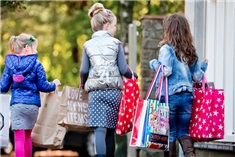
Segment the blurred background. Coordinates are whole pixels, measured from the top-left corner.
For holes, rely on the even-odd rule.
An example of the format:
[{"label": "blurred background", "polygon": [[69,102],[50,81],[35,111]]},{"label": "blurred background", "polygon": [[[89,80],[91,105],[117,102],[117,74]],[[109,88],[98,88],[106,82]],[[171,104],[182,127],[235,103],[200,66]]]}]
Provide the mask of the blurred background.
[{"label": "blurred background", "polygon": [[[0,26],[1,30],[0,61],[1,74],[4,68],[4,58],[7,53],[9,53],[9,38],[13,35],[18,35],[23,32],[26,33],[31,34],[37,38],[39,42],[38,49],[39,59],[42,63],[46,71],[47,76],[50,81],[57,78],[61,81],[62,85],[68,85],[78,87],[80,82],[79,74],[79,70],[81,62],[82,51],[83,45],[86,40],[90,39],[93,32],[90,26],[90,20],[88,16],[88,10],[95,2],[99,2],[103,3],[104,7],[112,10],[117,17],[117,31],[115,37],[122,41],[127,56],[128,58],[128,24],[135,20],[137,25],[137,32],[141,29],[140,22],[140,18],[145,15],[166,15],[175,12],[184,12],[184,1],[168,0],[170,1],[152,0],[139,0],[135,1],[129,0],[112,0],[106,1],[88,0],[64,1],[60,0],[56,1],[36,1],[32,0],[22,1],[1,1],[1,22]],[[139,54],[140,44],[139,43],[140,38],[138,38],[137,50],[137,54]],[[138,58],[137,64],[139,61],[139,56]]]}]

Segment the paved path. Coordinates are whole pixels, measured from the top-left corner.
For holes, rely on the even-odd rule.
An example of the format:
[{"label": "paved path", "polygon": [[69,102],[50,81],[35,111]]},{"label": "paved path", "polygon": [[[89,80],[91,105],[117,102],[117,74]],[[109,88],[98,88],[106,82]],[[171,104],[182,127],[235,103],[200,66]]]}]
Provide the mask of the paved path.
[{"label": "paved path", "polygon": [[[76,152],[71,151],[67,150],[69,151],[65,150],[67,151],[63,150],[64,151],[58,150],[47,150],[45,151],[39,151],[35,152],[34,157],[79,157],[79,154]],[[15,155],[13,151],[11,154],[7,155],[0,155],[2,157],[15,157]]]}]

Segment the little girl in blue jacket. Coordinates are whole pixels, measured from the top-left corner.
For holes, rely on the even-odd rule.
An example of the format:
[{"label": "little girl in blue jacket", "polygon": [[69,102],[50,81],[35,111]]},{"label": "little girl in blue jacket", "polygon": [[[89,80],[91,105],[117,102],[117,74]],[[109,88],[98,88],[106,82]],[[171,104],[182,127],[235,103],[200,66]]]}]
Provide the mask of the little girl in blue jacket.
[{"label": "little girl in blue jacket", "polygon": [[11,89],[11,97],[10,106],[11,114],[12,130],[14,131],[15,153],[16,157],[32,157],[32,145],[31,132],[34,126],[37,119],[39,107],[41,106],[40,99],[40,92],[53,92],[60,84],[60,80],[56,79],[52,82],[48,82],[46,78],[46,74],[44,70],[43,65],[37,60],[38,56],[36,48],[37,48],[38,42],[33,36],[23,33],[18,36],[12,36],[10,39],[10,51],[11,53],[6,56],[5,61],[5,68],[0,81],[0,93],[6,93]]}]

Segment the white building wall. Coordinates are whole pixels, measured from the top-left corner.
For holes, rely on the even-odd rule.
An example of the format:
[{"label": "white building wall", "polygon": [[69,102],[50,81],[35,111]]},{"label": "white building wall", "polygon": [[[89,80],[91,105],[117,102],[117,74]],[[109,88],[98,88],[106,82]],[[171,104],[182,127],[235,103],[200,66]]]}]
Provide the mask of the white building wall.
[{"label": "white building wall", "polygon": [[216,88],[223,88],[225,92],[225,136],[224,141],[230,141],[235,142],[235,0],[185,0],[185,14],[189,21],[191,28],[195,41],[195,45],[197,50],[199,54],[200,59],[207,58],[209,61],[208,69],[207,70],[206,75],[208,82],[214,82]]}]

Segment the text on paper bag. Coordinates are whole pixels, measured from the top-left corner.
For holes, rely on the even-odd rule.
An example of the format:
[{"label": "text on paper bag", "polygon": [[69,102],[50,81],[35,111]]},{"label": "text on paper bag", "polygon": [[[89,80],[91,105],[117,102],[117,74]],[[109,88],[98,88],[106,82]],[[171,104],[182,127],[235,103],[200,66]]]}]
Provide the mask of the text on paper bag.
[{"label": "text on paper bag", "polygon": [[88,104],[86,100],[84,103],[83,97],[84,99],[84,94],[82,90],[74,89],[69,89],[67,103],[66,101],[67,107],[67,121],[68,123],[77,124],[87,124],[88,116],[87,117]]}]

